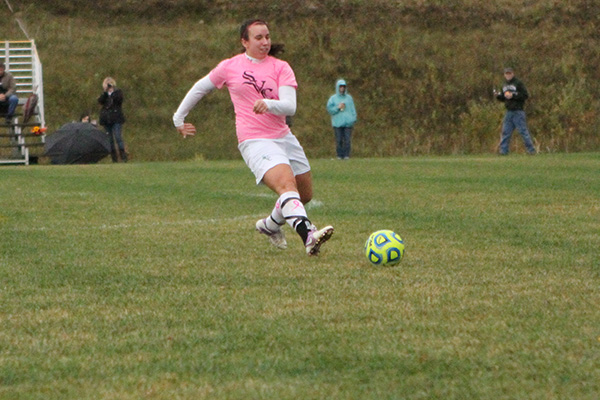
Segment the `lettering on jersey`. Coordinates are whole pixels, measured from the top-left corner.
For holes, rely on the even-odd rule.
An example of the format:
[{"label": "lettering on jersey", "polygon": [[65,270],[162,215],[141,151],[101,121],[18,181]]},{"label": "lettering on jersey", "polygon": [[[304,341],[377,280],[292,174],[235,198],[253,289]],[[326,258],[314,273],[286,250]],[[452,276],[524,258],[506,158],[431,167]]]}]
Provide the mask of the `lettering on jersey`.
[{"label": "lettering on jersey", "polygon": [[252,75],[252,71],[244,71],[243,76],[244,80],[243,84],[253,86],[257,92],[260,93],[263,98],[270,98],[268,94],[274,90],[272,88],[264,88],[266,81],[261,81],[259,84],[255,77]]}]

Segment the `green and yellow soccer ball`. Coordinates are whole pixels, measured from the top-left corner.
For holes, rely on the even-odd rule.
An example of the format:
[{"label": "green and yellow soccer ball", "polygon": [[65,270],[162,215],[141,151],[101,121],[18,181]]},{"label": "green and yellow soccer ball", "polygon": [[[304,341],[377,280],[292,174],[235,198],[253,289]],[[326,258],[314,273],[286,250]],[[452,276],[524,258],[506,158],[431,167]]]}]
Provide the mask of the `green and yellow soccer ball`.
[{"label": "green and yellow soccer ball", "polygon": [[396,233],[390,230],[379,230],[371,234],[365,244],[364,249],[366,258],[374,265],[391,266],[398,264],[401,260],[404,254],[404,246],[403,239]]}]

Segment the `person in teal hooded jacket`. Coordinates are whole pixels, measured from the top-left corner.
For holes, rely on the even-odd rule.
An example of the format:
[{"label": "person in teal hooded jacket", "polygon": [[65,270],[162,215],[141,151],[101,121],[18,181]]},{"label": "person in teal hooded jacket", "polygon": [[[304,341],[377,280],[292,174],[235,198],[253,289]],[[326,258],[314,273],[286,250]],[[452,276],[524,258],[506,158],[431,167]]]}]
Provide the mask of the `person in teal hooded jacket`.
[{"label": "person in teal hooded jacket", "polygon": [[351,137],[354,125],[357,119],[357,114],[352,96],[348,93],[346,81],[341,79],[336,82],[336,94],[332,95],[329,99],[326,107],[328,112],[331,116],[332,126],[333,126],[336,140],[336,150],[338,159],[349,159],[351,150]]}]

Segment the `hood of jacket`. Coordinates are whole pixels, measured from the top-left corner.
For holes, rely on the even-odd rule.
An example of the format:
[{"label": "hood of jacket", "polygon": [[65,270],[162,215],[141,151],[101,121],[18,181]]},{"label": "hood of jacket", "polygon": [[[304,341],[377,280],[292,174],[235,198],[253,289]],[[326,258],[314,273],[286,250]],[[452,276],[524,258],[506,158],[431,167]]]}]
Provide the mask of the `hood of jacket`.
[{"label": "hood of jacket", "polygon": [[[348,88],[345,80],[343,79],[339,79],[336,83],[336,94],[338,95],[342,95],[342,96],[348,93]],[[340,86],[346,86],[346,90],[344,94],[340,93]]]}]

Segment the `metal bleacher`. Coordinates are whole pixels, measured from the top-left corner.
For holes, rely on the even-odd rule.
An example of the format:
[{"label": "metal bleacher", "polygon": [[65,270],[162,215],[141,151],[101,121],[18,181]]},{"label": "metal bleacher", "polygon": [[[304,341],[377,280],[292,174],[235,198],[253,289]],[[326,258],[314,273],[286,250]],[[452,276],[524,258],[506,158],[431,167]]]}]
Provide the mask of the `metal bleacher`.
[{"label": "metal bleacher", "polygon": [[[33,39],[23,41],[0,41],[0,60],[4,62],[7,71],[13,75],[17,88],[16,94],[19,98],[19,105],[14,117],[10,123],[5,123],[4,114],[0,114],[0,164],[20,164],[29,165],[31,161],[38,158],[32,154],[37,147],[38,153],[42,152],[45,141],[45,136],[41,130],[45,125],[42,67]],[[25,122],[23,118],[26,103],[33,95],[37,96],[37,103],[29,120]]]}]

